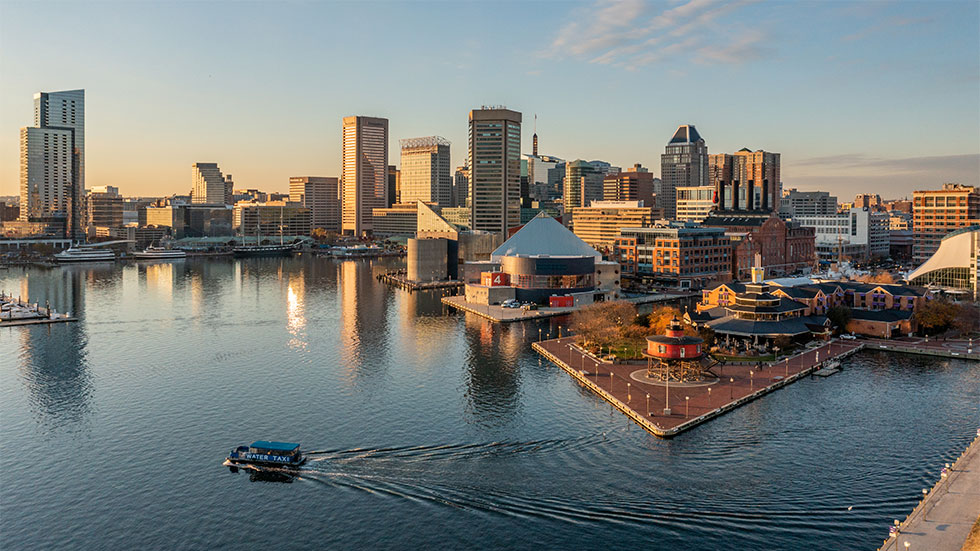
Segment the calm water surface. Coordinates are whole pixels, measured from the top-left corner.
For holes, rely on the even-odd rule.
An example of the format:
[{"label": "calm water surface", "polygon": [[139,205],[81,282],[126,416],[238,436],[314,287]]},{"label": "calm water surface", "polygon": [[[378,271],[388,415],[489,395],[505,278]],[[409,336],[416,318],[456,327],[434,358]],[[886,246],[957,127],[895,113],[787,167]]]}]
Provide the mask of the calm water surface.
[{"label": "calm water surface", "polygon": [[[79,323],[0,329],[0,536],[3,549],[304,549],[460,547],[494,548],[803,549],[874,549],[887,534],[888,523],[909,513],[921,488],[937,480],[939,469],[963,450],[980,424],[980,364],[867,352],[849,360],[839,376],[801,381],[670,441],[648,435],[531,351],[529,343],[564,320],[502,327],[444,309],[436,292],[411,294],[379,285],[374,276],[400,261],[337,261],[308,258],[192,261],[167,263],[0,270],[0,287],[78,314]],[[316,453],[297,478],[284,482],[246,472],[232,473],[221,463],[231,446],[261,438],[298,441]]]}]

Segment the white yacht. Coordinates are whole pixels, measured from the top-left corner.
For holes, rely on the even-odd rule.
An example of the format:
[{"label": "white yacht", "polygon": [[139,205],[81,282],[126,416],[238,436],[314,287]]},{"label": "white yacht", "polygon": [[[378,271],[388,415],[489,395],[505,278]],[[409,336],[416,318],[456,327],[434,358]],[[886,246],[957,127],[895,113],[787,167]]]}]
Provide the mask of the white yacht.
[{"label": "white yacht", "polygon": [[160,260],[183,259],[187,256],[185,251],[177,249],[169,249],[162,247],[155,247],[151,246],[143,251],[138,251],[133,253],[133,257],[140,260]]},{"label": "white yacht", "polygon": [[116,257],[113,251],[109,249],[95,248],[78,248],[70,247],[70,248],[54,255],[55,260],[59,262],[91,262],[114,261]]}]

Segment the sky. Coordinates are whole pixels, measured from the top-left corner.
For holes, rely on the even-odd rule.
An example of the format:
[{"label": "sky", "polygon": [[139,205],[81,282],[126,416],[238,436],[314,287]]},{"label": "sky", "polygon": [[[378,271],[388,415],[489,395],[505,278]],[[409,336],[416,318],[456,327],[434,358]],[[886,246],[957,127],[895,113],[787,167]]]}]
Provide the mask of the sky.
[{"label": "sky", "polygon": [[289,176],[340,175],[342,117],[355,114],[390,118],[389,164],[400,164],[398,139],[439,134],[451,141],[454,166],[466,159],[467,112],[482,105],[504,105],[524,114],[522,149],[530,153],[535,113],[541,153],[571,159],[604,160],[625,168],[639,162],[660,174],[660,156],[678,124],[695,124],[711,153],[733,152],[744,147],[781,153],[783,187],[831,191],[844,202],[860,191],[895,198],[950,182],[980,185],[980,2],[713,1],[473,2],[16,2],[0,0],[0,195],[19,194],[19,127],[31,125],[34,92],[85,88],[87,186],[117,185],[125,196],[163,196],[190,190],[192,162],[216,162],[241,187],[285,192]]}]

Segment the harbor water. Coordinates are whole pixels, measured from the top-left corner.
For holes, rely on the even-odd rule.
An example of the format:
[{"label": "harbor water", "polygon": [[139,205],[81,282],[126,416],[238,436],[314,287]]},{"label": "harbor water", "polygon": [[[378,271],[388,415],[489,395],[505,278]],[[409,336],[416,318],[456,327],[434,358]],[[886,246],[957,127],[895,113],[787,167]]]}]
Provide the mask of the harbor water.
[{"label": "harbor water", "polygon": [[[941,470],[967,446],[980,426],[980,363],[865,351],[845,361],[838,375],[803,380],[668,441],[648,434],[531,350],[530,342],[554,333],[568,318],[504,326],[441,305],[442,290],[410,292],[385,286],[375,275],[402,266],[401,259],[338,260],[303,256],[292,258],[211,259],[0,270],[0,289],[79,317],[79,322],[0,329],[0,535],[3,549],[218,549],[551,548],[748,549],[876,549],[893,519],[903,519]],[[221,463],[232,447],[258,439],[294,441],[315,452],[297,476],[230,470]]]}]

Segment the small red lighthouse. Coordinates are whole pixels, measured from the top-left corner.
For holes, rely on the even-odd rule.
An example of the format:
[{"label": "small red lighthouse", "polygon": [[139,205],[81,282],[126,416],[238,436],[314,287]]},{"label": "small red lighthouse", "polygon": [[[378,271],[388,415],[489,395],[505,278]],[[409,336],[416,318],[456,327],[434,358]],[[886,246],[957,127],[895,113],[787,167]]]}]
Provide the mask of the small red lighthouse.
[{"label": "small red lighthouse", "polygon": [[665,336],[657,335],[646,337],[647,343],[647,349],[644,354],[648,359],[648,376],[664,380],[687,381],[700,381],[703,377],[701,367],[704,341],[699,337],[685,336],[681,322],[675,316],[669,323]]}]

